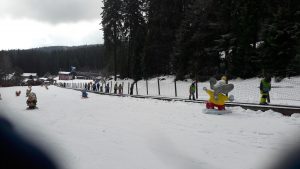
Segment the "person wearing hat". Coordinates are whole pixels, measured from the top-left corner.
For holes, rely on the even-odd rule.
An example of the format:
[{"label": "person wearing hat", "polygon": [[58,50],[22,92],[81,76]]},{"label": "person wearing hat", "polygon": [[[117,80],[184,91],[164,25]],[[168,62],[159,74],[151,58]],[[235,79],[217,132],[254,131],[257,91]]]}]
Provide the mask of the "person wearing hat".
[{"label": "person wearing hat", "polygon": [[195,93],[196,89],[195,82],[193,82],[190,87],[189,92],[190,92],[189,96],[189,100],[193,99],[194,101],[195,99]]},{"label": "person wearing hat", "polygon": [[270,97],[269,93],[271,89],[271,77],[266,76],[266,77],[261,80],[260,85],[260,91],[261,95],[260,104],[265,105],[269,103],[270,103]]}]

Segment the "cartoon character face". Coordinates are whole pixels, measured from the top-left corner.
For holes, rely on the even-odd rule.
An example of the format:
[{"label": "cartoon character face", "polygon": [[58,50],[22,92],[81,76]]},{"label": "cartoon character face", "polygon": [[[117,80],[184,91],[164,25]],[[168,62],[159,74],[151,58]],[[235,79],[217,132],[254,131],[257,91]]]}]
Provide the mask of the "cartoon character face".
[{"label": "cartoon character face", "polygon": [[226,84],[226,79],[222,77],[222,79],[218,81],[214,78],[211,78],[210,81],[210,87],[214,92],[215,99],[218,99],[218,96],[220,93],[225,95],[229,93],[229,92],[233,90],[234,86],[233,84]]}]

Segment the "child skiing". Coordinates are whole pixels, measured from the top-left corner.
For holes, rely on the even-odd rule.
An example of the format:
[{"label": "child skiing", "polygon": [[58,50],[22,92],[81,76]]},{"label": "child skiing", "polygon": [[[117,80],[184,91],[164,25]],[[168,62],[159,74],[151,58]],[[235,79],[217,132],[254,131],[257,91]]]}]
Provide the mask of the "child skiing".
[{"label": "child skiing", "polygon": [[117,83],[115,83],[114,88],[114,94],[117,94],[118,87]]},{"label": "child skiing", "polygon": [[265,77],[265,78],[261,80],[260,85],[260,91],[261,95],[260,104],[263,105],[268,105],[266,104],[270,103],[270,98],[269,93],[271,89],[271,78],[269,77]]},{"label": "child skiing", "polygon": [[105,93],[109,93],[110,87],[109,86],[109,82],[105,87]]},{"label": "child skiing", "polygon": [[122,84],[119,84],[118,91],[119,89],[119,94],[122,95],[123,93],[123,88]]},{"label": "child skiing", "polygon": [[31,85],[30,87],[29,85],[28,88],[26,91],[26,97],[28,97],[32,89]]},{"label": "child skiing", "polygon": [[193,82],[190,87],[189,92],[190,92],[189,99],[190,101],[191,99],[195,100],[195,93],[196,89],[195,82]]},{"label": "child skiing", "polygon": [[82,92],[82,98],[88,98],[88,95],[86,87]]}]

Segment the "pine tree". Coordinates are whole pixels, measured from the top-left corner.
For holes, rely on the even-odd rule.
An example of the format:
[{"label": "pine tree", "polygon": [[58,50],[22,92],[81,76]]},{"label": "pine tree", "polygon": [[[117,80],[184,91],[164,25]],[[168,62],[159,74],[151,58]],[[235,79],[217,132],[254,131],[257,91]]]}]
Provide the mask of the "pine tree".
[{"label": "pine tree", "polygon": [[122,26],[123,26],[122,6],[123,2],[120,0],[103,0],[103,6],[104,4],[102,15],[102,24],[104,35],[104,46],[105,44],[107,54],[113,53],[114,63],[113,63],[115,79],[116,80],[118,68],[117,67],[117,52],[121,37],[123,36]]},{"label": "pine tree", "polygon": [[127,77],[132,77],[135,79],[133,80],[138,80],[142,78],[142,72],[141,61],[142,53],[144,48],[146,32],[146,21],[144,15],[144,7],[146,2],[143,0],[124,0],[124,6],[123,10],[124,18],[124,31],[125,37],[127,40],[128,55],[127,58]]},{"label": "pine tree", "polygon": [[188,5],[188,9],[186,10],[184,19],[181,24],[177,38],[177,43],[175,52],[174,57],[174,63],[176,71],[176,77],[181,80],[185,75],[189,75],[193,78],[197,79],[199,75],[202,76],[204,75],[207,76],[216,74],[219,61],[219,54],[216,48],[216,44],[215,39],[217,39],[218,32],[220,31],[220,25],[217,21],[217,15],[214,1],[208,1],[197,0],[193,1],[190,1],[190,5]]},{"label": "pine tree", "polygon": [[294,63],[300,61],[298,60],[299,54],[299,41],[300,29],[299,10],[300,5],[299,1],[295,0],[289,0],[287,1],[277,1],[277,10],[273,13],[273,17],[270,22],[265,28],[264,37],[263,51],[261,55],[262,59],[261,66],[265,73],[276,76],[285,77],[288,71],[290,72],[297,71],[297,67]]},{"label": "pine tree", "polygon": [[231,29],[232,27],[233,43],[232,48],[231,59],[229,65],[229,69],[231,74],[244,78],[252,77],[256,74],[258,70],[256,61],[258,57],[256,46],[256,42],[258,42],[259,38],[260,26],[262,21],[263,15],[262,11],[263,11],[263,0],[233,0],[232,5],[233,7],[231,16],[232,24]]},{"label": "pine tree", "polygon": [[175,45],[175,39],[176,32],[179,26],[181,21],[182,5],[183,0],[167,0],[163,1],[157,0],[150,0],[149,3],[147,36],[146,40],[144,56],[143,60],[144,68],[144,72],[146,77],[163,74],[169,74],[171,69],[170,61],[172,52]]}]

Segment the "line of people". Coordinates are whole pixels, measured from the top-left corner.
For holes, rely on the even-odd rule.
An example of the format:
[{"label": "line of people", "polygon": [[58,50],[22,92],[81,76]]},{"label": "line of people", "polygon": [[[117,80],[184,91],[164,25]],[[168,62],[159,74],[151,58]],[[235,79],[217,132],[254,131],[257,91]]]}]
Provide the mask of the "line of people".
[{"label": "line of people", "polygon": [[[88,90],[89,91],[94,91],[98,92],[111,93],[112,88],[111,90],[109,83],[108,83],[105,85],[100,85],[100,83],[95,83],[89,82],[91,83],[86,83],[84,84],[84,88]],[[123,94],[123,85],[121,84],[117,85],[119,84],[115,83],[113,88],[114,92],[114,94]]]}]

